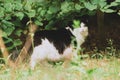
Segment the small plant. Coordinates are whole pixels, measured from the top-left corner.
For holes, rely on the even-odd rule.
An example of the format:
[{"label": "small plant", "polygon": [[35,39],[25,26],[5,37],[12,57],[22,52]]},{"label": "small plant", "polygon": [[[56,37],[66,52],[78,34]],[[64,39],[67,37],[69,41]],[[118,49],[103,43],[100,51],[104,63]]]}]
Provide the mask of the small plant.
[{"label": "small plant", "polygon": [[93,49],[94,55],[93,53],[92,58],[94,58],[98,59],[99,57],[99,59],[104,57],[103,56],[100,52],[96,46],[94,50]]},{"label": "small plant", "polygon": [[113,57],[111,56],[115,57],[116,53],[116,49],[115,49],[113,44],[113,40],[109,39],[108,41],[107,39],[108,45],[108,47],[106,47],[105,52],[106,52],[108,57]]},{"label": "small plant", "polygon": [[73,20],[73,25],[71,25],[75,28],[76,28],[80,27],[80,23],[82,23],[78,20]]}]

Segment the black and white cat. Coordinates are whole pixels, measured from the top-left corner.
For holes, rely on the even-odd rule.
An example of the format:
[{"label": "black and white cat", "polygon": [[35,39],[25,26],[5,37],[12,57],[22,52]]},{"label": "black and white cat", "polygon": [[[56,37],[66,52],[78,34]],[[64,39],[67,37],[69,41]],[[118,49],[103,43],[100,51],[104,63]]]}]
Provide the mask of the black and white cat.
[{"label": "black and white cat", "polygon": [[78,28],[76,28],[72,30],[73,29],[66,27],[68,28],[64,28],[56,30],[47,30],[39,31],[35,32],[33,39],[34,45],[35,46],[33,50],[33,52],[30,59],[30,63],[31,69],[34,69],[35,65],[40,62],[48,60],[49,61],[60,61],[58,60],[70,61],[74,55],[78,55],[74,52],[74,46],[71,44],[73,36],[75,38],[78,45],[78,46],[82,46],[81,45],[85,40],[85,39],[88,35],[88,27],[86,27],[84,23],[81,23],[80,27]]}]

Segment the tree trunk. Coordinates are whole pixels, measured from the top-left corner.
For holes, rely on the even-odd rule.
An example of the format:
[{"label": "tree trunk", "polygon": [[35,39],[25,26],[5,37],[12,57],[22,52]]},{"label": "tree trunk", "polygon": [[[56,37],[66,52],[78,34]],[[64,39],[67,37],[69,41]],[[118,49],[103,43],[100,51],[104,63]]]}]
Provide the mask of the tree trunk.
[{"label": "tree trunk", "polygon": [[22,63],[22,62],[27,56],[29,50],[32,44],[33,40],[33,36],[36,30],[37,30],[37,26],[35,24],[31,23],[30,24],[28,27],[29,27],[29,32],[27,37],[26,40],[25,44],[20,53],[18,57],[15,62],[16,65],[20,63]]},{"label": "tree trunk", "polygon": [[0,30],[0,49],[2,53],[4,59],[7,60],[5,63],[10,66],[12,67],[15,66],[13,62],[9,59],[9,53],[4,43],[2,36],[2,30]]},{"label": "tree trunk", "polygon": [[0,48],[3,56],[6,60],[8,58],[9,54],[7,50],[5,44],[4,46],[4,42],[1,36],[0,37]]},{"label": "tree trunk", "polygon": [[104,25],[104,13],[99,10],[97,12],[97,21],[98,31],[98,35],[101,37],[105,36],[103,35],[104,33],[104,28],[105,30]]}]

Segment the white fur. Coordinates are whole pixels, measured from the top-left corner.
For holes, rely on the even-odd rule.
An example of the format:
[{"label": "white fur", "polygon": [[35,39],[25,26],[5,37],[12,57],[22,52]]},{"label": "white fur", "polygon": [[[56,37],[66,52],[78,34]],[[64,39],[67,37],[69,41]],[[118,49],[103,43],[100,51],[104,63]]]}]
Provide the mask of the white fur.
[{"label": "white fur", "polygon": [[80,28],[75,28],[72,32],[76,39],[77,43],[77,47],[75,51],[76,55],[74,56],[77,56],[78,51],[82,49],[81,48],[80,46],[85,42],[85,39],[88,35],[88,27],[86,27],[84,23],[81,23]]},{"label": "white fur", "polygon": [[74,54],[72,52],[72,48],[70,47],[69,49],[69,47],[65,49],[64,53],[62,54],[64,55],[60,55],[58,52],[58,50],[56,50],[56,49],[53,45],[52,43],[51,43],[46,39],[43,40],[42,38],[42,44],[34,48],[33,53],[31,57],[30,63],[31,67],[31,69],[34,69],[35,65],[39,62],[46,60],[53,61],[57,61],[63,59],[70,59],[72,54]]},{"label": "white fur", "polygon": [[82,22],[79,28],[76,28],[72,30],[70,27],[65,28],[68,29],[69,29],[73,35],[74,35],[76,39],[78,44],[81,45],[85,40],[86,36],[88,36],[88,26],[87,28],[83,22]]},{"label": "white fur", "polygon": [[88,34],[88,29],[83,22],[82,24],[81,22],[80,28],[75,28],[72,32],[75,37],[76,37],[77,43],[79,43],[80,46],[83,42],[84,42],[86,37]]},{"label": "white fur", "polygon": [[[77,47],[75,53],[79,52],[77,51],[81,49],[80,46],[84,43],[85,39],[88,35],[88,26],[87,28],[83,22],[82,22],[79,28],[76,28],[72,30],[72,29],[68,27],[65,29],[69,29],[74,36],[75,36],[77,43]],[[75,56],[77,56],[76,53]]]},{"label": "white fur", "polygon": [[[38,46],[34,48],[33,53],[31,57],[30,63],[31,67],[31,69],[34,69],[35,65],[39,62],[41,62],[45,60],[56,61],[63,59],[70,59],[73,57],[71,56],[76,56],[77,55],[76,52],[73,52],[73,47],[69,46],[64,50],[63,54],[59,54],[58,50],[54,47],[53,43],[51,43],[46,39],[42,39],[42,41],[41,45]],[[84,42],[86,37],[88,34],[88,29],[89,28],[85,27],[84,23],[81,23],[81,26],[82,27],[78,28],[71,30],[70,28],[66,28],[69,29],[76,38],[77,42],[77,49],[75,50],[79,49],[80,45]]]}]

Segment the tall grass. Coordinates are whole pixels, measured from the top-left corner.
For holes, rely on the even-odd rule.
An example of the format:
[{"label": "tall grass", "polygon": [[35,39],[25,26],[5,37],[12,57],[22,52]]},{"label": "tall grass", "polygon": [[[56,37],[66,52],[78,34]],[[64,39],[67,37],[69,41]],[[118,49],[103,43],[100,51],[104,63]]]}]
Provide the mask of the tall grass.
[{"label": "tall grass", "polygon": [[0,80],[119,80],[120,78],[120,60],[116,58],[107,59],[105,58],[103,59],[86,59],[84,60],[76,59],[71,62],[67,68],[63,68],[61,64],[62,63],[57,63],[56,65],[48,64],[46,65],[48,66],[44,66],[36,65],[38,66],[34,69],[36,70],[31,70],[28,63],[26,64],[21,64],[19,68],[15,69],[14,69],[7,67],[1,66],[0,71]]},{"label": "tall grass", "polygon": [[[76,58],[74,58],[68,66],[67,68],[63,68],[62,63],[64,62],[58,62],[55,64],[49,64],[49,63],[44,66],[45,65],[37,65],[34,71],[29,68],[29,63],[27,62],[22,63],[24,64],[19,65],[19,67],[15,69],[5,66],[1,64],[0,65],[0,80],[120,80],[120,59],[115,56],[116,54],[120,53],[120,51],[117,51],[114,47],[112,41],[110,41],[110,43],[108,47],[106,47],[105,51],[100,52],[97,48],[93,51],[94,55],[92,56],[96,58],[92,58],[88,57],[84,59],[81,59],[81,55],[80,55]],[[104,52],[105,55],[101,54]]]}]

